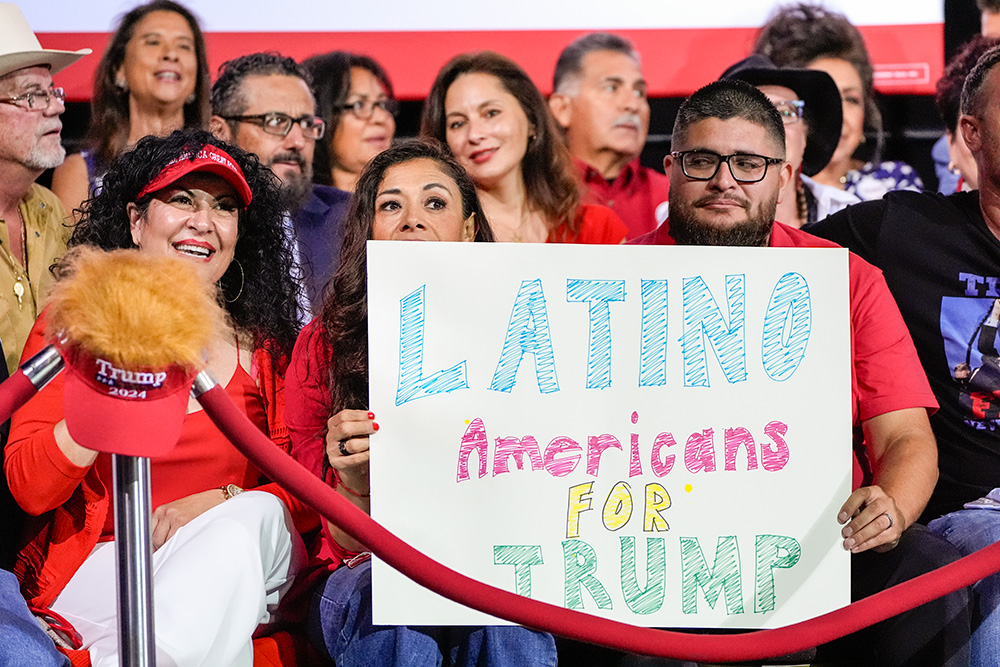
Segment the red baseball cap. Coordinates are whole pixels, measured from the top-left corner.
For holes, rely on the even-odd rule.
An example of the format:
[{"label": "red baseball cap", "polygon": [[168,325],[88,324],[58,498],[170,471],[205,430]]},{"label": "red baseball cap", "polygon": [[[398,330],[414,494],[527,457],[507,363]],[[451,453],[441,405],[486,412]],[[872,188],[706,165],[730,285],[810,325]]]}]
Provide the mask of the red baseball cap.
[{"label": "red baseball cap", "polygon": [[206,144],[196,153],[187,153],[167,164],[138,194],[137,199],[165,188],[189,173],[198,172],[213,173],[223,178],[235,189],[242,199],[244,206],[249,205],[252,200],[252,193],[241,169],[227,152],[216,146]]},{"label": "red baseball cap", "polygon": [[168,453],[176,444],[180,436],[187,409],[191,385],[198,369],[175,365],[163,368],[124,369],[105,359],[92,355],[77,345],[62,346],[60,351],[66,363],[64,394],[65,419],[70,435],[82,446],[99,451],[133,456],[154,457]]}]

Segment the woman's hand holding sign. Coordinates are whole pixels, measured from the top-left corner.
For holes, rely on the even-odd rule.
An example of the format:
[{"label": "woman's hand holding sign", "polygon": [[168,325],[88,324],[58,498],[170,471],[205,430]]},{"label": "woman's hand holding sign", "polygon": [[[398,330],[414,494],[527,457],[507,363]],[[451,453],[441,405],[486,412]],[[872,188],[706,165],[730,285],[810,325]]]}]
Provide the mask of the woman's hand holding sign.
[{"label": "woman's hand holding sign", "polygon": [[[336,476],[334,485],[339,493],[365,512],[370,514],[369,451],[370,442],[369,437],[379,429],[372,412],[360,410],[342,410],[327,420],[327,433],[325,439],[325,455]],[[356,552],[367,551],[366,547],[331,522],[327,522],[327,526],[335,541],[344,548]]]},{"label": "woman's hand holding sign", "polygon": [[330,464],[337,472],[341,482],[348,485],[349,490],[361,494],[367,494],[369,490],[368,476],[369,468],[369,436],[378,430],[378,425],[374,420],[374,414],[368,411],[356,410],[341,410],[327,421],[326,454]]}]

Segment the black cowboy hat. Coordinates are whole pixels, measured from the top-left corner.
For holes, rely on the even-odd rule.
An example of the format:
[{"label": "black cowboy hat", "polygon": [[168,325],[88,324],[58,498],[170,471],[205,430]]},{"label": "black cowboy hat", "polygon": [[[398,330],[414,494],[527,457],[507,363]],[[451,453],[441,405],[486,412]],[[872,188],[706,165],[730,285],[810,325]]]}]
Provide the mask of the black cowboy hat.
[{"label": "black cowboy hat", "polygon": [[815,70],[776,67],[766,55],[754,54],[729,67],[720,78],[741,80],[755,86],[776,85],[792,89],[804,103],[804,117],[809,129],[803,158],[802,172],[809,176],[815,175],[827,165],[837,146],[842,132],[842,105],[840,93],[832,78],[824,72]]}]

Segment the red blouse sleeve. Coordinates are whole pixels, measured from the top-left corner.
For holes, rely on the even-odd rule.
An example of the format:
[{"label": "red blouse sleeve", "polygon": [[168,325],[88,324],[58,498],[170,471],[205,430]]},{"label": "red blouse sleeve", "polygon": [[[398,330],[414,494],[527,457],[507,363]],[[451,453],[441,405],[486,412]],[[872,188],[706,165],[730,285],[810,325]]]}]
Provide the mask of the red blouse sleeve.
[{"label": "red blouse sleeve", "polygon": [[296,342],[285,380],[286,396],[284,417],[291,440],[291,455],[314,474],[321,477],[325,452],[325,437],[331,401],[328,384],[331,361],[331,352],[327,344],[321,322],[317,318],[303,329]]},{"label": "red blouse sleeve", "polygon": [[[257,349],[254,354],[258,374],[258,382],[264,401],[267,417],[269,438],[283,451],[290,454],[291,446],[288,430],[284,422],[285,402],[285,376],[287,372],[287,357],[282,358],[276,365],[271,354],[267,349]],[[271,483],[260,486],[258,490],[266,491],[280,498],[289,510],[296,528],[302,534],[310,532],[319,527],[319,517],[317,513],[277,483]]]},{"label": "red blouse sleeve", "polygon": [[[48,385],[13,414],[8,442],[5,448],[4,471],[13,496],[24,511],[36,516],[61,506],[68,500],[91,468],[75,466],[57,445],[54,434],[54,426],[64,418],[63,401],[63,377],[61,373]],[[36,321],[29,335],[21,359],[23,363],[47,345],[44,335],[47,320],[44,311]]]}]

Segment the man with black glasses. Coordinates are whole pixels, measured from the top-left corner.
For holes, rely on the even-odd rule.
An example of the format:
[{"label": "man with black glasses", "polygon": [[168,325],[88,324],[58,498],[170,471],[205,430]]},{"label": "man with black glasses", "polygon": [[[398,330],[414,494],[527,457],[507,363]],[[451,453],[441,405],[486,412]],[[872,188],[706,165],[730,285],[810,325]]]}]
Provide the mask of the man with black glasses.
[{"label": "man with black glasses", "polygon": [[316,103],[309,74],[292,59],[272,53],[255,53],[231,60],[222,65],[211,95],[213,114],[210,127],[215,135],[257,155],[279,177],[288,233],[299,270],[294,277],[301,288],[299,303],[303,311],[303,323],[322,306],[323,289],[337,267],[341,234],[340,222],[346,210],[349,194],[337,189],[312,183],[312,167],[316,141],[323,139],[326,130],[324,122],[316,115]]},{"label": "man with black glasses", "polygon": [[[854,491],[838,511],[843,546],[852,555],[852,599],[859,599],[958,559],[956,549],[915,522],[922,512],[937,479],[937,451],[926,413],[937,406],[901,317],[879,271],[853,254],[850,259],[851,333],[855,469]],[[782,188],[793,175],[786,159],[783,120],[772,102],[754,86],[739,80],[720,80],[697,91],[680,107],[673,131],[673,152],[664,160],[671,182],[669,224],[635,241],[646,244],[669,243],[668,233],[676,244],[763,247],[830,247],[835,245],[773,220]],[[853,664],[906,665],[968,665],[969,593],[964,589],[820,648],[818,660],[849,657]]]}]

